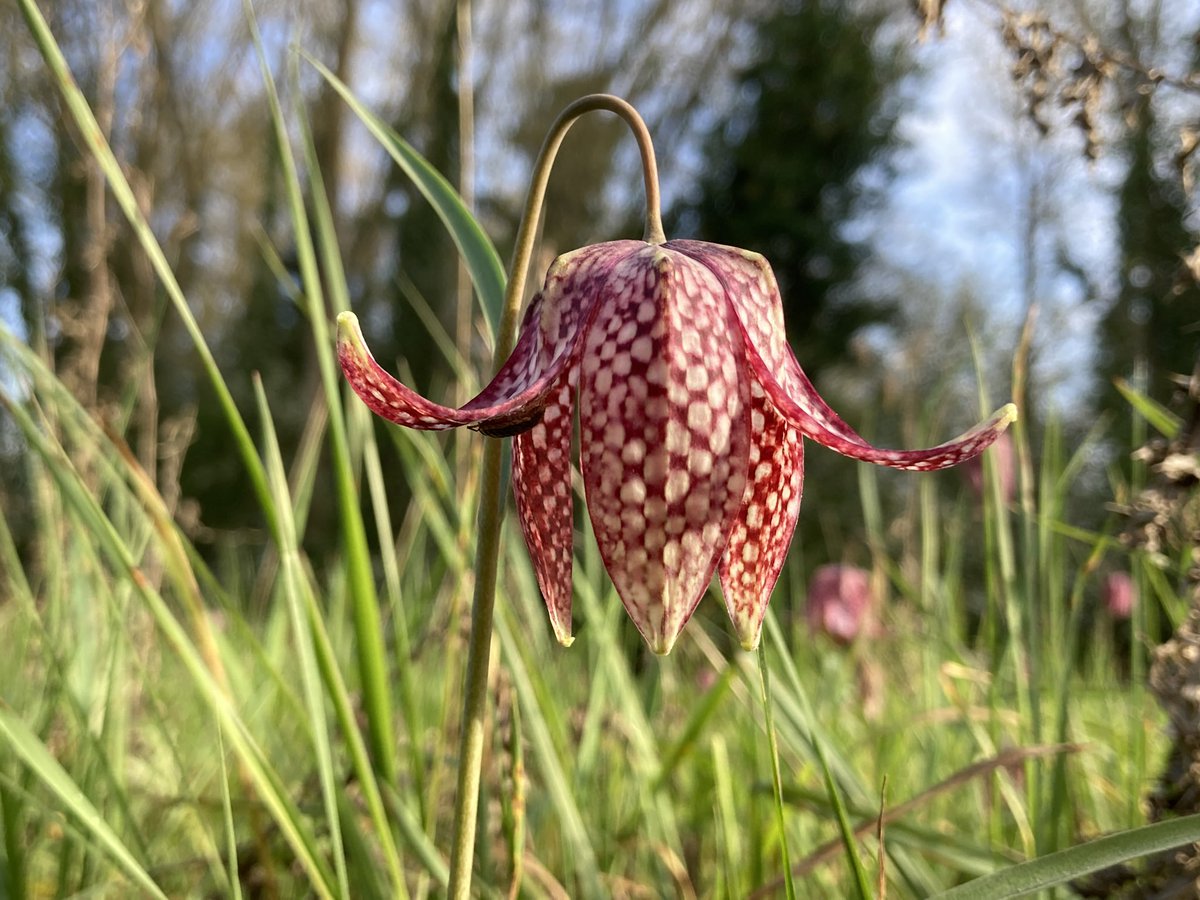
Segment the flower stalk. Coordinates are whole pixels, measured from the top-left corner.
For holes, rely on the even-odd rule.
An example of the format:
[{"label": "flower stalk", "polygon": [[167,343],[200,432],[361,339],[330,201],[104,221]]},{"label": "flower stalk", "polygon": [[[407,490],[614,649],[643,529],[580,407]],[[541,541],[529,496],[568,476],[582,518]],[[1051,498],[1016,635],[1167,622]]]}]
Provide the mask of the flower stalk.
[{"label": "flower stalk", "polygon": [[[488,437],[484,446],[475,569],[476,578],[468,650],[450,869],[449,898],[464,900],[470,896],[487,708],[487,689],[503,511],[502,496],[502,437]],[[640,115],[629,103],[612,95],[596,94],[583,97],[566,107],[549,129],[536,161],[512,257],[504,305],[494,352],[493,369],[498,370],[513,350],[519,314],[548,181],[557,152],[571,125],[588,112],[605,111],[617,114],[629,125],[638,143],[644,177],[646,201],[645,241],[658,244],[665,242],[661,216],[657,168],[650,135]]]}]

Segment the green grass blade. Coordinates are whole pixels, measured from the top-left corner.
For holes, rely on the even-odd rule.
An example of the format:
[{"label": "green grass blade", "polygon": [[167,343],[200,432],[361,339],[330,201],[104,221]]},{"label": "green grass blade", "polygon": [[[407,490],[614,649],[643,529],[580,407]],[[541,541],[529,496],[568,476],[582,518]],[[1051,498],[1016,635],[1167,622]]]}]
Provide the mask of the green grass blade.
[{"label": "green grass blade", "polygon": [[18,0],[18,4],[41,54],[51,71],[57,88],[88,149],[97,160],[113,194],[141,245],[191,339],[233,434],[233,443],[246,468],[269,526],[273,530],[275,525],[267,479],[252,438],[227,386],[171,267],[146,218],[141,211],[134,194],[83,93],[78,86],[56,41],[34,0]]},{"label": "green grass blade", "polygon": [[[782,777],[777,736],[775,732],[765,643],[760,642],[758,650],[758,663],[760,678],[761,700],[768,741],[768,752],[771,766],[774,806],[778,831],[785,893],[788,900],[795,900],[796,892],[793,878],[788,844],[783,795]],[[840,803],[840,795],[833,786],[832,778],[826,765],[824,769],[826,784],[835,803]],[[847,845],[847,854],[857,860],[857,849],[852,838]],[[860,900],[867,900],[859,887]],[[856,868],[861,868],[860,862]]]},{"label": "green grass blade", "polygon": [[357,725],[354,704],[337,664],[336,653],[329,634],[321,617],[316,598],[307,580],[305,580],[303,593],[318,664],[345,742],[344,749],[360,785],[364,802],[385,864],[393,880],[393,889],[398,897],[407,897],[401,861],[394,842],[383,799],[383,792],[387,787],[386,781],[381,785],[371,765],[367,745]]},{"label": "green grass blade", "polygon": [[533,748],[539,773],[558,813],[563,839],[571,848],[581,897],[598,899],[606,894],[600,882],[595,854],[581,813],[557,754],[528,671],[509,622],[508,608],[501,604],[496,621],[496,630],[499,635],[504,659],[512,676],[512,681],[525,712],[523,726]]},{"label": "green grass blade", "polygon": [[1200,841],[1200,813],[1118,833],[1004,869],[936,895],[941,900],[995,900],[1019,896],[1065,883],[1102,869],[1145,856]]},{"label": "green grass blade", "polygon": [[449,182],[402,138],[359,102],[346,85],[319,61],[305,54],[306,58],[344,99],[353,111],[406,174],[434,209],[456,245],[474,285],[490,331],[489,344],[498,330],[504,298],[506,280],[502,263],[493,245]]},{"label": "green grass blade", "polygon": [[350,892],[338,805],[338,781],[335,774],[319,674],[314,656],[312,638],[301,599],[303,575],[294,524],[291,515],[292,502],[289,496],[282,459],[267,400],[259,377],[254,378],[254,390],[261,420],[266,466],[279,516],[279,554],[282,567],[282,586],[294,635],[294,644],[316,762],[340,895],[349,898]]},{"label": "green grass blade", "polygon": [[[419,807],[419,818],[424,822],[427,817],[426,766],[420,739],[424,732],[423,720],[417,700],[418,692],[412,664],[412,643],[408,627],[406,611],[402,605],[401,572],[395,545],[395,533],[387,500],[382,462],[373,424],[368,422],[362,429],[362,459],[375,522],[386,593],[390,607],[395,638],[394,669],[396,673],[401,713],[408,736],[408,772]],[[371,414],[362,406],[357,415],[365,417]],[[347,410],[349,416],[356,415],[352,410]]]},{"label": "green grass blade", "polygon": [[144,891],[153,896],[165,900],[166,896],[125,845],[109,826],[102,815],[45,746],[20,718],[4,707],[0,707],[0,735],[18,757],[59,800],[67,811],[76,819],[81,829],[92,836],[101,850]]},{"label": "green grass blade", "polygon": [[[331,449],[357,644],[359,670],[373,756],[385,781],[395,781],[396,771],[390,693],[385,650],[367,540],[350,462],[348,441],[321,277],[299,178],[275,85],[269,68],[251,3],[247,0],[243,6],[256,51],[271,112],[289,206],[310,325],[313,332],[321,380],[329,410]],[[345,282],[333,237],[327,202],[308,136],[310,185],[317,209],[325,208],[325,260],[332,282]]]},{"label": "green grass blade", "polygon": [[226,840],[226,869],[230,893],[230,900],[242,900],[242,893],[238,859],[237,838],[233,815],[232,799],[229,789],[229,776],[225,760],[225,751],[219,723],[215,724],[220,766],[222,817]]},{"label": "green grass blade", "polygon": [[1144,394],[1123,378],[1119,378],[1114,381],[1115,387],[1122,396],[1147,423],[1166,438],[1171,439],[1177,435],[1183,424],[1181,419],[1161,404]]}]

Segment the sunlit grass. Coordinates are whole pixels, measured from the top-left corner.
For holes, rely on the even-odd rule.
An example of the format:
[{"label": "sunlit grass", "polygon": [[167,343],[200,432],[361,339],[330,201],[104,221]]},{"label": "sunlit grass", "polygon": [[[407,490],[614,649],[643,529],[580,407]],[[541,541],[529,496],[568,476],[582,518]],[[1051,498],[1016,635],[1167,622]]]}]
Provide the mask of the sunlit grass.
[{"label": "sunlit grass", "polygon": [[[288,182],[306,273],[304,301],[325,377],[315,426],[293,459],[281,457],[262,390],[256,409],[227,412],[232,438],[252,474],[272,545],[265,554],[226,545],[212,567],[170,516],[160,489],[148,482],[116,433],[78,407],[39,354],[0,331],[0,362],[17,386],[0,408],[21,434],[35,531],[23,556],[0,515],[0,818],[3,889],[8,896],[60,896],[126,887],[170,895],[438,896],[446,890],[478,473],[454,470],[444,438],[375,427],[333,375],[327,318],[344,296],[336,273],[327,305],[316,269],[337,273],[337,250],[317,180]],[[1163,764],[1163,719],[1143,686],[1146,646],[1082,605],[1095,591],[1093,565],[1116,544],[1073,523],[1066,503],[1084,448],[1067,452],[1052,422],[1012,504],[993,486],[978,503],[950,480],[914,479],[901,523],[883,521],[877,469],[862,467],[860,508],[846,503],[844,515],[862,518],[878,581],[887,587],[881,632],[846,650],[806,631],[802,565],[779,585],[766,635],[786,834],[779,833],[756,662],[736,646],[712,597],[667,659],[649,657],[615,597],[583,519],[576,564],[577,643],[568,651],[555,644],[517,528],[504,533],[491,703],[496,713],[486,748],[475,874],[481,896],[776,896],[782,889],[785,836],[801,897],[847,896],[858,882],[841,839],[851,834],[871,880],[882,866],[890,897],[923,897],[1021,861],[1145,823],[1139,803]],[[314,566],[300,540],[313,491],[341,490],[341,544]],[[406,509],[387,508],[382,480],[403,480],[413,498]],[[333,485],[316,476],[322,445],[335,448]],[[1185,610],[1163,590],[1156,592],[1172,621]],[[825,777],[846,805],[843,836]],[[392,142],[418,178],[424,161]],[[491,259],[474,245],[482,280]],[[106,170],[115,187],[123,177],[115,162]],[[382,549],[368,557],[368,532]],[[883,815],[884,853],[875,837]]]}]

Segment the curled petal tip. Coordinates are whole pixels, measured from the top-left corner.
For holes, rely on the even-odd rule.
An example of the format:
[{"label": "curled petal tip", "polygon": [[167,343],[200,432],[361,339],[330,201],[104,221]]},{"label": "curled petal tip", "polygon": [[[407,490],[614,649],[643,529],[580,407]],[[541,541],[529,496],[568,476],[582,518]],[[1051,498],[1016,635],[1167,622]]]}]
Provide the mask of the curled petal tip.
[{"label": "curled petal tip", "polygon": [[361,341],[361,333],[356,314],[351,311],[347,310],[338,314],[336,318],[338,337],[339,341],[346,340],[353,340],[357,338]]},{"label": "curled petal tip", "polygon": [[994,417],[996,421],[996,427],[998,431],[1002,431],[1019,418],[1018,410],[1015,404],[1010,402],[1006,404],[997,411]]},{"label": "curled petal tip", "polygon": [[756,651],[759,643],[759,634],[751,635],[739,635],[739,642],[743,650],[750,652]]},{"label": "curled petal tip", "polygon": [[356,314],[348,310],[340,313],[336,316],[337,336],[336,340],[339,353],[352,356],[360,359],[370,357],[366,346]]},{"label": "curled petal tip", "polygon": [[556,637],[560,645],[565,648],[569,648],[573,644],[575,639],[573,635],[569,634],[556,634]]}]

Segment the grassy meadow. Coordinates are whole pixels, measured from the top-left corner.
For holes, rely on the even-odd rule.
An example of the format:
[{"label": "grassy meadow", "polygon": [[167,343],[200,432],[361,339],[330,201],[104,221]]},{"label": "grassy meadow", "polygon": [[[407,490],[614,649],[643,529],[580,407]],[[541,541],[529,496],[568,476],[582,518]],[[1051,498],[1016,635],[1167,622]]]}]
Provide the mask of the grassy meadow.
[{"label": "grassy meadow", "polygon": [[[257,385],[255,408],[238,409],[149,225],[32,4],[21,3],[64,102],[135,230],[175,315],[183,319],[226,418],[228,453],[249,471],[262,534],[199,549],[182,514],[177,460],[137,446],[146,395],[134,386],[102,415],[81,405],[51,367],[41,334],[24,340],[0,326],[0,423],[10,434],[30,527],[19,543],[0,508],[0,897],[438,897],[446,894],[475,560],[483,437],[377,427],[337,373],[330,328],[349,295],[303,116],[275,105],[281,168],[289,190],[301,279],[295,302],[309,324],[322,381],[299,452],[283,459],[273,428],[271,395]],[[714,591],[666,659],[649,654],[620,605],[581,515],[575,561],[576,643],[566,650],[554,641],[519,530],[511,520],[502,535],[473,890],[480,897],[929,897],[960,885],[960,896],[1005,897],[1200,836],[1194,821],[1147,833],[1144,805],[1170,746],[1163,716],[1145,685],[1149,653],[1187,612],[1177,577],[1122,549],[1115,531],[1081,526],[1068,502],[1096,440],[1116,440],[1127,455],[1140,437],[1097,434],[1070,447],[1052,420],[1033,444],[1022,420],[1014,428],[1018,487],[1010,501],[990,466],[979,498],[955,474],[903,476],[898,513],[882,500],[879,471],[860,466],[857,493],[836,511],[864,531],[880,626],[846,648],[810,631],[805,619],[806,548],[795,545],[764,632],[769,698],[756,656],[739,650]],[[358,114],[442,214],[478,291],[480,334],[491,335],[504,279],[488,238],[415,152],[348,98]],[[486,370],[416,310],[396,313],[424,321],[458,381],[436,386],[435,397],[465,392]],[[306,519],[317,495],[336,496],[340,536],[318,559],[305,550]],[[1128,622],[1107,617],[1097,601],[1104,573],[1131,570],[1141,595]],[[1053,865],[1026,864],[1105,835],[1120,835],[1099,854],[1066,853]],[[782,817],[773,787],[772,735],[777,743]],[[407,505],[388,504],[394,483],[411,495]]]}]

